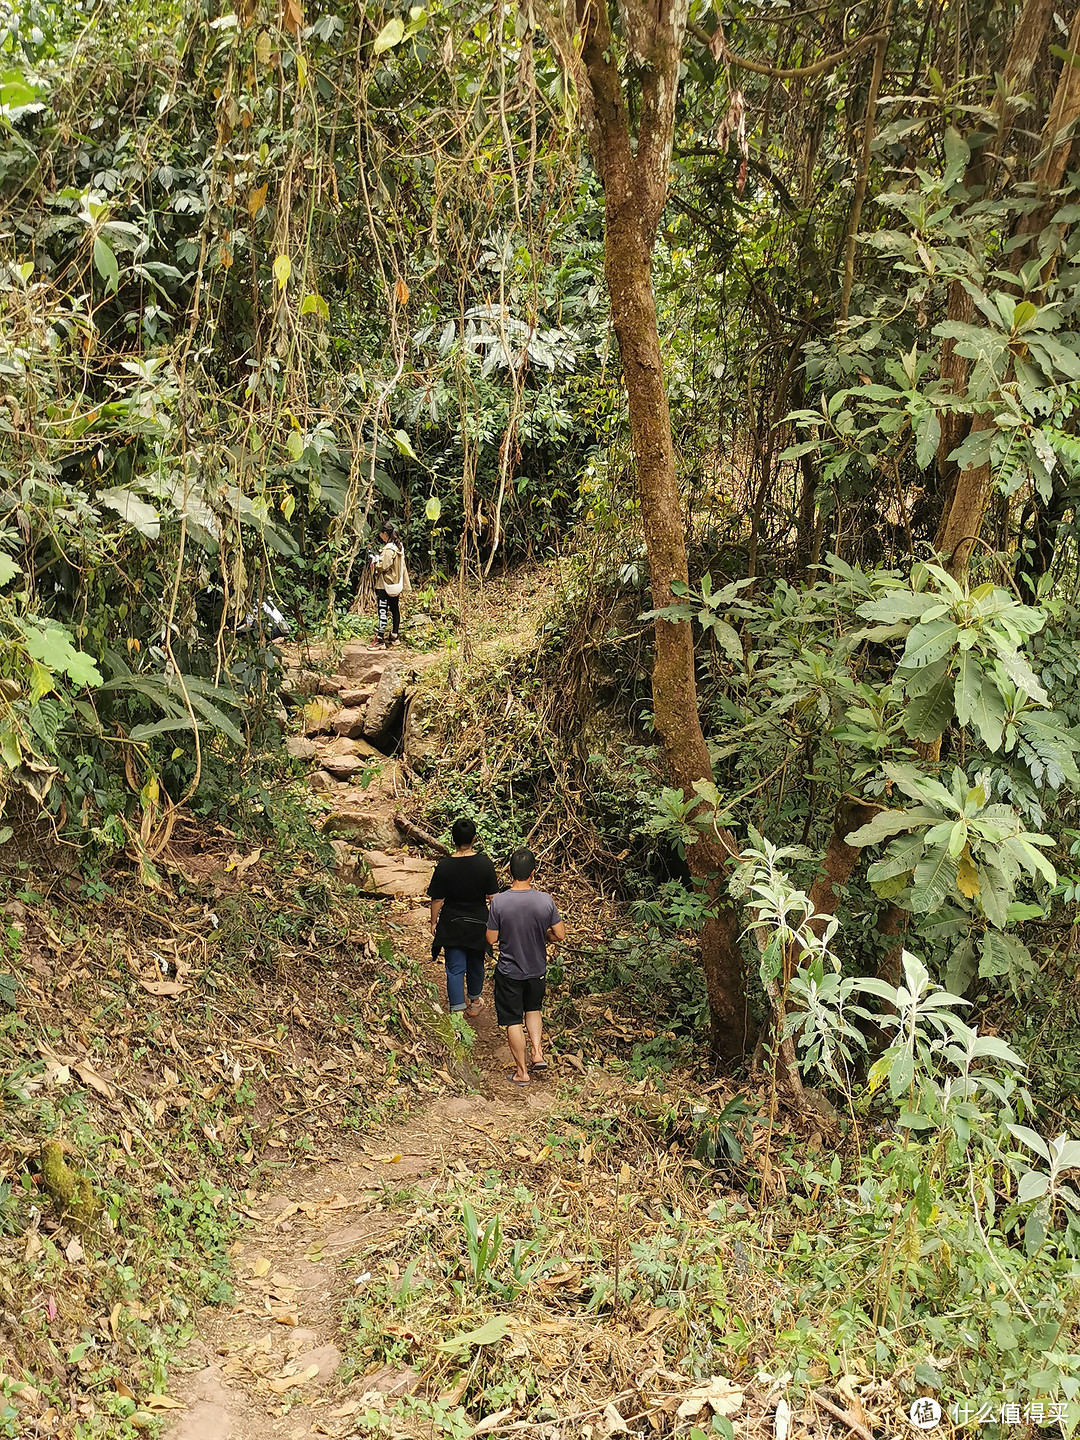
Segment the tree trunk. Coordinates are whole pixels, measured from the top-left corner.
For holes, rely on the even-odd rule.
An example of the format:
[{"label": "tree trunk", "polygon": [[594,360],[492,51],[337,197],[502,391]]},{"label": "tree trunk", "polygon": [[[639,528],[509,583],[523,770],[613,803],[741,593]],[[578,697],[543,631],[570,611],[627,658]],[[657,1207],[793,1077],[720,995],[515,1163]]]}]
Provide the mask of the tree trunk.
[{"label": "tree trunk", "polygon": [[827,845],[822,865],[822,872],[813,883],[809,896],[815,917],[810,922],[810,928],[818,939],[822,937],[829,919],[835,914],[841,900],[843,888],[849,880],[861,853],[861,849],[848,844],[846,838],[848,834],[871,821],[882,808],[879,804],[850,796],[841,798],[834,812],[833,832]]},{"label": "tree trunk", "polygon": [[[651,239],[642,234],[642,207],[634,185],[621,185],[622,176],[605,177],[605,267],[626,389],[654,609],[675,603],[674,583],[688,584],[684,507],[678,486],[651,277]],[[746,1046],[745,976],[735,911],[722,892],[729,856],[717,842],[704,838],[687,850],[687,861],[693,877],[705,879],[720,911],[700,935],[711,1022],[711,1047],[719,1060],[740,1057]],[[712,768],[698,714],[691,623],[657,619],[655,626],[655,655],[652,679],[655,725],[662,742],[672,783],[689,797],[697,780],[712,780]]]},{"label": "tree trunk", "polygon": [[[934,548],[948,558],[950,571],[959,578],[966,573],[971,551],[980,531],[991,486],[989,464],[960,472],[949,456],[969,432],[989,429],[993,419],[982,414],[970,420],[960,413],[943,414],[937,455],[938,474],[945,487],[941,517]],[[1044,48],[1053,7],[1050,0],[1027,0],[1015,26],[1004,71],[1004,85],[994,102],[1000,119],[994,149],[999,155],[1019,111],[1007,98],[1028,88],[1035,65]],[[1071,138],[1065,145],[1057,143],[1064,127],[1075,118],[1080,104],[1080,77],[1074,65],[1065,62],[1041,139],[1043,161],[1033,177],[1044,195],[1061,183]],[[953,340],[943,342],[939,375],[950,382],[953,395],[965,394],[969,362],[955,353]],[[951,283],[948,299],[948,319],[970,324],[974,314],[974,302],[958,281]],[[986,185],[984,148],[978,148],[965,178],[968,188],[982,188]],[[1043,207],[1020,221],[1017,232],[1038,234],[1049,215]],[[1080,37],[1080,9],[1073,18],[1068,48],[1074,51]],[[1027,247],[1021,246],[1012,252],[1009,263],[1015,272],[1023,263]]]},{"label": "tree trunk", "polygon": [[[675,601],[674,584],[688,582],[684,508],[678,485],[651,276],[652,249],[666,198],[687,0],[624,0],[621,10],[623,35],[640,79],[635,138],[605,0],[577,0],[577,21],[581,35],[580,62],[576,62],[564,38],[552,37],[581,86],[586,133],[605,193],[605,269],[625,382],[654,609],[664,608]],[[714,1058],[731,1060],[744,1054],[747,1038],[744,964],[738,940],[739,922],[723,885],[730,854],[717,838],[707,834],[686,853],[692,875],[705,880],[719,910],[701,933],[701,952],[711,1019],[711,1046]],[[655,658],[652,681],[655,722],[673,784],[690,797],[696,781],[712,779],[712,768],[698,713],[691,623],[657,619],[655,626]]]}]

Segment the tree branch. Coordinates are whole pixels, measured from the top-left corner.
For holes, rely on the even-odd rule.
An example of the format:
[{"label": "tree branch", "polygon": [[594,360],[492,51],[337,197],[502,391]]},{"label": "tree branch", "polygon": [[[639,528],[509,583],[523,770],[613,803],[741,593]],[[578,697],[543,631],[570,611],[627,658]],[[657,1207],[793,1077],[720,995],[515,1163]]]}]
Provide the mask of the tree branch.
[{"label": "tree branch", "polygon": [[833,68],[880,39],[884,32],[875,30],[862,36],[843,50],[822,58],[809,65],[790,68],[774,68],[764,63],[736,55],[728,51],[719,30],[713,36],[698,25],[692,23],[687,25],[687,32],[707,48],[718,59],[724,59],[729,66],[772,78],[781,80],[810,78]]}]

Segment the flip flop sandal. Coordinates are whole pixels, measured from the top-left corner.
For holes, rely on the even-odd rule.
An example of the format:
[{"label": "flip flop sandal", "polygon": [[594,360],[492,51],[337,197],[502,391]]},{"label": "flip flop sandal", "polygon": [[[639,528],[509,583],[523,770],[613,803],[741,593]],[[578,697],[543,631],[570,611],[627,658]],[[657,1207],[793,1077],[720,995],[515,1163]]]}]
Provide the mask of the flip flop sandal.
[{"label": "flip flop sandal", "polygon": [[530,1067],[532,1071],[545,1071],[550,1068],[548,1062],[531,1062]]},{"label": "flip flop sandal", "polygon": [[520,1087],[526,1086],[532,1083],[531,1080],[520,1080],[515,1078],[516,1072],[512,1069],[507,1069],[506,1074],[507,1078],[514,1084]]}]

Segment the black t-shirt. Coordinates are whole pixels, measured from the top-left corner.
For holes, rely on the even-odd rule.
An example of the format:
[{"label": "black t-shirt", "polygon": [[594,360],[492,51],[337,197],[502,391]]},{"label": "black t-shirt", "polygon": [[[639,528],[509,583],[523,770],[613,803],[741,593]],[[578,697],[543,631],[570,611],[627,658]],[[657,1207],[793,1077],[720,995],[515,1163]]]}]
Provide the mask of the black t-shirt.
[{"label": "black t-shirt", "polygon": [[487,897],[498,892],[498,883],[494,866],[490,858],[483,854],[446,857],[437,864],[428,889],[429,899],[445,901],[440,917],[440,926],[461,918],[486,921],[488,912]]}]

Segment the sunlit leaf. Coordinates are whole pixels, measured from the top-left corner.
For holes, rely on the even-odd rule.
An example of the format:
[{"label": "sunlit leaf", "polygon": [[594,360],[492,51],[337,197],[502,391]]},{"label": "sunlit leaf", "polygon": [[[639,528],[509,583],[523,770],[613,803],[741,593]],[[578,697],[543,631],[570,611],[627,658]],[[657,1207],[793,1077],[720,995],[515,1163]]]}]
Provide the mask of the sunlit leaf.
[{"label": "sunlit leaf", "polygon": [[388,21],[374,41],[372,49],[374,55],[378,55],[397,46],[405,38],[405,27],[403,21],[397,16]]}]

